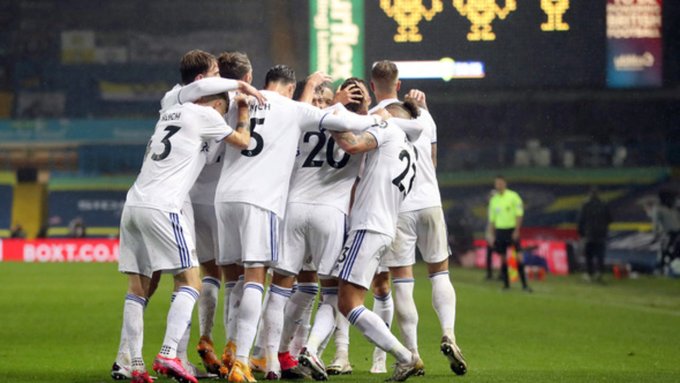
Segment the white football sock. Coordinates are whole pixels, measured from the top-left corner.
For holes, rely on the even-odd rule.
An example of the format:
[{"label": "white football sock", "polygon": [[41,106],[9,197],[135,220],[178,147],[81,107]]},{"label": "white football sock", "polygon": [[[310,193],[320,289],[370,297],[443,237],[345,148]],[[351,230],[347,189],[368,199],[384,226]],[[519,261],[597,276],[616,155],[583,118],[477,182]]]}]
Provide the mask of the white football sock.
[{"label": "white football sock", "polygon": [[438,316],[442,329],[443,334],[447,336],[455,342],[454,328],[455,324],[456,304],[456,296],[454,288],[450,280],[448,271],[443,271],[432,274],[429,276],[432,286],[432,304]]},{"label": "white football sock", "polygon": [[396,316],[404,346],[413,353],[418,354],[417,337],[418,314],[415,302],[413,296],[414,284],[415,282],[413,278],[393,278],[393,286]]},{"label": "white football sock", "polygon": [[[261,319],[259,322],[253,347],[252,352],[252,357],[257,358],[261,358],[265,356],[267,335],[264,329],[264,320]],[[268,307],[269,297],[271,289],[267,289],[264,294],[263,301],[262,314],[263,318]]]},{"label": "white football sock", "polygon": [[313,303],[318,291],[318,285],[315,283],[300,283],[297,290],[293,294],[286,304],[284,312],[284,322],[281,337],[281,343],[279,348],[279,352],[283,352],[290,351],[292,355],[297,355],[302,347],[306,342],[311,328],[310,323]]},{"label": "white football sock", "polygon": [[[228,304],[225,304],[225,329],[227,342],[231,341],[235,342],[237,338],[237,319],[239,314],[239,310],[242,299],[244,279],[241,275],[231,289],[229,289]],[[227,292],[225,288],[225,299]]]},{"label": "white football sock", "polygon": [[183,286],[178,289],[168,311],[166,331],[160,353],[163,356],[167,358],[173,358],[177,357],[177,349],[180,342],[186,331],[191,319],[193,310],[195,303],[199,296],[199,292],[195,289],[189,286]]},{"label": "white football sock", "polygon": [[251,349],[256,333],[262,309],[262,299],[264,292],[262,284],[254,282],[248,282],[243,284],[243,292],[237,320],[236,355],[237,360],[247,365]]},{"label": "white football sock", "polygon": [[378,315],[367,309],[362,304],[351,310],[346,317],[352,325],[356,326],[369,341],[383,350],[390,353],[397,359],[399,363],[410,363],[412,359],[412,353],[400,343]]},{"label": "white football sock", "polygon": [[349,331],[350,323],[345,317],[341,315],[337,315],[336,318],[335,343],[336,348],[335,357],[348,357],[350,340],[349,335]]},{"label": "white football sock", "polygon": [[133,369],[141,371],[145,370],[142,354],[144,322],[144,310],[147,304],[148,300],[142,297],[129,293],[125,297],[123,316],[123,331],[127,335],[128,352],[130,359],[130,365]]},{"label": "white football sock", "polygon": [[[389,330],[390,329],[394,312],[394,302],[390,291],[384,296],[378,296],[374,295],[373,312],[379,316],[383,321]],[[377,347],[374,351],[373,356],[374,360],[377,358],[382,358],[383,360],[386,358],[385,351]]]},{"label": "white football sock", "polygon": [[330,288],[322,288],[323,302],[318,308],[313,326],[310,332],[309,339],[307,340],[306,347],[309,352],[314,355],[318,354],[319,347],[331,334],[335,327],[335,317],[337,312],[338,290],[337,286]]},{"label": "white football sock", "polygon": [[201,293],[198,302],[199,331],[201,336],[206,336],[212,340],[212,331],[214,324],[220,286],[220,280],[213,277],[203,277],[202,282]]},{"label": "white football sock", "polygon": [[284,308],[289,300],[292,293],[292,289],[278,286],[274,284],[270,284],[268,298],[265,304],[265,310],[262,316],[262,330],[264,334],[267,362],[267,371],[280,372],[280,366],[278,358],[279,347],[281,340],[281,332],[284,325]]}]

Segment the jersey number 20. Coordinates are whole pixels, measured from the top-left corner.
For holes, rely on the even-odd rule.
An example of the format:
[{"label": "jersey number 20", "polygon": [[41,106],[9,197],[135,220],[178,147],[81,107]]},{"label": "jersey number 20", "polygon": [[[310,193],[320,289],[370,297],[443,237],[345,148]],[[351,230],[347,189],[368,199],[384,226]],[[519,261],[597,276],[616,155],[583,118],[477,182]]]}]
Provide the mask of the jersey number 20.
[{"label": "jersey number 20", "polygon": [[[303,138],[304,142],[307,144],[312,136],[317,136],[317,142],[304,162],[302,167],[321,167],[323,164],[323,160],[313,160],[320,151],[326,142],[326,135],[320,132],[306,132]],[[340,160],[341,161],[336,161],[334,157],[334,146],[335,142],[332,137],[328,139],[326,149],[326,160],[331,167],[338,169],[343,168],[348,162],[350,157],[346,152]]]}]

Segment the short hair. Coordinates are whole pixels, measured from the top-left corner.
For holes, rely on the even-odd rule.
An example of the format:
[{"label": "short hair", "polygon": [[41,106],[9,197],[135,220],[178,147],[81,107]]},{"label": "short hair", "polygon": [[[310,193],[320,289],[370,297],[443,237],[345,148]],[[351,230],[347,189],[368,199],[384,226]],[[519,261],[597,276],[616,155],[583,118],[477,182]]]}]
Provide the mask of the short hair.
[{"label": "short hair", "polygon": [[296,87],[292,97],[292,99],[298,101],[300,100],[305,88],[307,80],[305,79],[296,82]]},{"label": "short hair", "polygon": [[215,56],[207,52],[196,49],[190,51],[183,55],[180,62],[180,68],[181,80],[184,85],[192,83],[199,74],[204,74],[209,70],[212,63],[216,61]]},{"label": "short hair", "polygon": [[416,119],[420,115],[420,111],[418,107],[413,100],[408,100],[403,102],[395,102],[390,104],[385,107],[386,110],[396,117],[400,118],[411,119]]},{"label": "short hair", "polygon": [[387,60],[383,60],[374,63],[372,67],[371,74],[371,79],[376,87],[382,90],[390,90],[388,88],[393,87],[397,83],[399,74],[398,69],[395,63]]},{"label": "short hair", "polygon": [[220,76],[224,78],[240,80],[244,78],[252,69],[252,65],[246,53],[235,51],[233,52],[224,52],[219,55],[217,59]]},{"label": "short hair", "polygon": [[315,89],[315,93],[320,93],[327,89],[333,92],[333,87],[331,82],[329,81],[325,81],[317,86]]},{"label": "short hair", "polygon": [[[350,77],[343,82],[340,87],[341,90],[345,89],[352,85],[356,85],[361,84],[367,89],[366,84],[364,80],[356,77]],[[358,112],[364,101],[363,95],[358,101],[349,103],[344,106],[350,111],[354,112]]]},{"label": "short hair", "polygon": [[280,82],[286,84],[295,84],[296,80],[295,73],[293,69],[285,65],[276,65],[270,69],[266,74],[265,81],[265,87],[274,82]]}]

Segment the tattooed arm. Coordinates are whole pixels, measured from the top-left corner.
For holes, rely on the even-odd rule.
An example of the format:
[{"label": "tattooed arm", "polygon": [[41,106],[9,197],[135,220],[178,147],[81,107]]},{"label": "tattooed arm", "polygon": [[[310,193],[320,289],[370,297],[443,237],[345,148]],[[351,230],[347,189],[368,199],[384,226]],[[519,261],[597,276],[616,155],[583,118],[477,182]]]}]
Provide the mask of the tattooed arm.
[{"label": "tattooed arm", "polygon": [[330,131],[336,143],[346,152],[351,155],[362,153],[375,149],[378,145],[377,141],[374,135],[368,132],[364,132],[357,134],[350,132],[336,132]]}]

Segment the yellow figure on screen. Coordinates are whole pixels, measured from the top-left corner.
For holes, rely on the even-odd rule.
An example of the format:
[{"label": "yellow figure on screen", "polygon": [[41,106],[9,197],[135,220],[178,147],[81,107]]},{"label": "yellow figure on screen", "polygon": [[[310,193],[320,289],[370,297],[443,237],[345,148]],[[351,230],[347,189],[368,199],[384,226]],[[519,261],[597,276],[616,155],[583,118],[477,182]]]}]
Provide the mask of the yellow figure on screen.
[{"label": "yellow figure on screen", "polygon": [[461,15],[466,17],[471,23],[471,29],[467,36],[468,41],[491,41],[496,39],[496,35],[492,30],[491,24],[496,17],[500,19],[505,19],[509,13],[517,9],[516,0],[505,0],[505,5],[502,9],[495,0],[466,0],[453,0],[453,5]]},{"label": "yellow figure on screen", "polygon": [[569,0],[541,0],[541,7],[548,17],[547,22],[541,24],[541,29],[544,31],[565,31],[569,30],[569,25],[563,21],[563,16],[569,8]]},{"label": "yellow figure on screen", "polygon": [[393,18],[398,24],[397,32],[394,36],[394,42],[420,42],[423,38],[419,31],[418,25],[424,19],[430,22],[437,13],[443,12],[443,4],[442,0],[432,0],[430,9],[427,9],[422,0],[380,0],[380,6],[388,17]]}]

